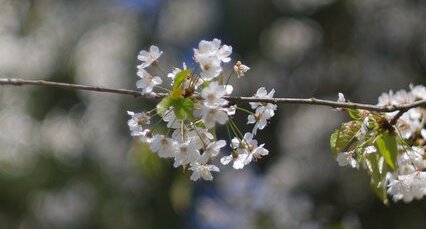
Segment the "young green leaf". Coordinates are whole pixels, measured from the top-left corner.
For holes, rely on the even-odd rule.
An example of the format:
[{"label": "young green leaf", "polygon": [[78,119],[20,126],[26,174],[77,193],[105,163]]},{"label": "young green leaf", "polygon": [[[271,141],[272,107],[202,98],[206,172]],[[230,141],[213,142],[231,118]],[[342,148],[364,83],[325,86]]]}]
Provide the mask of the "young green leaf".
[{"label": "young green leaf", "polygon": [[389,169],[389,167],[385,165],[383,161],[383,157],[379,154],[375,153],[368,153],[370,154],[366,154],[365,161],[367,169],[367,170],[371,176],[371,187],[378,197],[382,200],[385,205],[389,202],[388,201],[385,182],[385,176]]},{"label": "young green leaf", "polygon": [[330,141],[331,148],[334,156],[337,157],[337,154],[343,151],[347,150],[357,142],[356,135],[360,128],[360,122],[355,121],[351,121],[341,125],[341,127],[334,132],[331,136]]},{"label": "young green leaf", "polygon": [[348,109],[348,113],[351,118],[355,120],[360,120],[361,118],[361,111],[357,109]]},{"label": "young green leaf", "polygon": [[176,74],[173,85],[173,91],[180,87],[181,85],[184,81],[188,75],[192,73],[192,70],[190,69],[185,69],[187,70],[183,70]]},{"label": "young green leaf", "polygon": [[158,114],[162,117],[163,117],[168,109],[172,106],[173,100],[170,96],[166,96],[168,97],[165,97],[157,104],[156,109]]},{"label": "young green leaf", "polygon": [[173,103],[174,111],[177,118],[183,120],[190,118],[194,115],[192,114],[194,107],[194,103],[191,99],[187,98],[180,98],[182,99],[175,100]]},{"label": "young green leaf", "polygon": [[383,203],[383,204],[388,206],[389,205],[389,201],[387,195],[385,182],[383,180],[382,182],[376,183],[371,182],[371,187],[375,193]]},{"label": "young green leaf", "polygon": [[387,131],[385,131],[378,135],[378,136],[376,144],[379,151],[385,159],[386,163],[395,171],[397,168],[397,155],[398,151],[397,146],[396,135],[392,135]]}]

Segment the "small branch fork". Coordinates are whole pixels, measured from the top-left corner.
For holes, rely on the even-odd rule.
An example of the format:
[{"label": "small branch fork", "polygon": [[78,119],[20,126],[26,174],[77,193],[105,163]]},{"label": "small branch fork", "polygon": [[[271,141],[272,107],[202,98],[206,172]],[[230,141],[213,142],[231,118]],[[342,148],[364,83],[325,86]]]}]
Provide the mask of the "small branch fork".
[{"label": "small branch fork", "polygon": [[[395,124],[398,118],[409,109],[417,107],[426,107],[426,100],[420,100],[409,104],[388,106],[379,106],[367,104],[348,102],[341,102],[312,98],[270,98],[242,97],[226,96],[224,98],[234,104],[252,102],[258,102],[278,104],[306,104],[322,106],[326,106],[334,108],[343,108],[360,109],[379,112],[390,112],[399,111],[391,123]],[[82,90],[116,94],[129,95],[136,97],[141,97],[149,99],[160,99],[168,95],[166,93],[159,93],[143,94],[139,91],[124,89],[120,89],[101,87],[76,84],[64,83],[40,80],[28,80],[13,78],[0,78],[0,85],[23,86],[30,85],[46,87],[81,90]]]}]

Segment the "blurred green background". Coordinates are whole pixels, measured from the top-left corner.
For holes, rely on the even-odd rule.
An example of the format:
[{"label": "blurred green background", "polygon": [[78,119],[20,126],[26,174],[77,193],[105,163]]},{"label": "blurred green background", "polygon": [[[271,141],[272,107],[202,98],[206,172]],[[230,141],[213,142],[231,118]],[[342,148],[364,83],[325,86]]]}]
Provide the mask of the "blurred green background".
[{"label": "blurred green background", "polygon": [[[16,88],[2,86],[0,90],[0,228],[203,228],[208,229],[237,228],[307,228],[353,229],[364,228],[425,228],[426,200],[383,206],[370,189],[367,174],[338,166],[331,155],[328,143],[329,134],[348,116],[327,108],[301,105],[281,105],[276,116],[266,130],[259,133],[259,142],[265,143],[271,155],[240,172],[222,166],[213,182],[190,182],[188,173],[173,167],[171,161],[161,160],[129,136],[126,110],[139,112],[154,107],[152,102],[125,96],[47,88],[28,87]],[[136,80],[137,53],[153,44],[158,45],[164,52],[160,60],[163,67],[169,70],[191,60],[192,50],[200,40],[218,38],[233,48],[233,61],[240,60],[252,68],[243,79],[233,81],[235,95],[252,95],[258,87],[275,88],[277,97],[316,97],[336,100],[338,92],[343,92],[348,100],[375,104],[379,95],[387,90],[408,88],[409,83],[424,84],[426,80],[426,2],[419,0],[178,0],[56,0],[0,0],[0,77],[15,77],[134,89]],[[238,116],[242,127],[247,117]]]}]

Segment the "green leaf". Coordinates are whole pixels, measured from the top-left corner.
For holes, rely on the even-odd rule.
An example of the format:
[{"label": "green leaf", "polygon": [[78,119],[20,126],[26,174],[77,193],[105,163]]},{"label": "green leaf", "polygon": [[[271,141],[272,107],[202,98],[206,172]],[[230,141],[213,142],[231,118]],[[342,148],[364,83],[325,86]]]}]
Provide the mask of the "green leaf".
[{"label": "green leaf", "polygon": [[165,97],[157,104],[156,109],[158,114],[162,117],[163,117],[168,109],[172,106],[173,100],[170,96],[166,96],[168,97]]},{"label": "green leaf", "polygon": [[362,116],[361,113],[361,111],[357,109],[348,109],[348,113],[351,118],[355,120],[360,120]]},{"label": "green leaf", "polygon": [[389,201],[387,195],[386,186],[385,182],[381,181],[383,182],[377,183],[379,184],[371,182],[371,187],[380,200],[382,201],[384,205],[389,205]]},{"label": "green leaf", "polygon": [[335,156],[339,153],[337,150],[337,141],[339,134],[340,129],[336,129],[332,134],[330,138],[330,144],[332,151]]},{"label": "green leaf", "polygon": [[190,118],[192,118],[193,114],[194,107],[194,103],[191,99],[187,98],[180,98],[182,99],[175,100],[173,103],[174,111],[177,118],[183,120]]},{"label": "green leaf", "polygon": [[395,171],[397,168],[397,155],[398,151],[397,146],[396,135],[392,135],[387,131],[385,131],[378,135],[377,141],[376,144],[379,151],[382,154],[385,159],[386,163]]},{"label": "green leaf", "polygon": [[188,70],[183,70],[176,74],[173,85],[173,91],[179,88],[184,81],[188,75],[192,73],[192,70],[190,69],[186,69]]},{"label": "green leaf", "polygon": [[369,153],[371,154],[366,154],[365,163],[366,161],[367,169],[368,171],[371,176],[372,182],[376,183],[377,184],[382,181],[385,176],[387,171],[388,171],[388,167],[384,165],[383,159],[382,156],[376,153]]},{"label": "green leaf", "polygon": [[371,176],[371,187],[377,196],[382,200],[384,204],[388,205],[388,201],[386,189],[386,184],[385,177],[388,171],[389,171],[389,167],[385,164],[384,163],[384,159],[380,154],[376,153],[369,153],[371,154],[366,154],[365,163],[366,161],[367,169],[368,171]]},{"label": "green leaf", "polygon": [[343,151],[346,151],[352,147],[357,142],[356,135],[360,128],[360,123],[356,121],[351,121],[340,125],[342,126],[338,129],[331,135],[330,142],[331,147],[334,157],[337,157],[337,154]]}]

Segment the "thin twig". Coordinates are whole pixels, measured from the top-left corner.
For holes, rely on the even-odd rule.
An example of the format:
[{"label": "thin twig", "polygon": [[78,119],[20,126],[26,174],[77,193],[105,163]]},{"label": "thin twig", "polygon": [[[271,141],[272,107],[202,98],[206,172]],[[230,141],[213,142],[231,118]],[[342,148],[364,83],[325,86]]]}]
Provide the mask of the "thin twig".
[{"label": "thin twig", "polygon": [[393,126],[397,123],[398,119],[408,110],[400,109],[402,110],[399,110],[397,114],[393,117],[389,123],[392,127]]},{"label": "thin twig", "polygon": [[[240,103],[255,102],[279,104],[306,104],[324,106],[335,108],[361,109],[379,112],[389,112],[400,111],[400,115],[412,108],[419,107],[426,107],[426,100],[420,100],[409,104],[386,106],[380,106],[367,104],[348,102],[341,102],[312,98],[267,98],[245,97],[223,96],[223,98],[235,104]],[[85,90],[90,91],[110,93],[116,94],[131,95],[135,97],[141,97],[151,99],[159,99],[167,96],[167,93],[157,93],[143,94],[139,91],[124,89],[120,89],[101,87],[76,84],[53,82],[54,81],[34,80],[28,80],[12,78],[0,78],[0,85],[5,85],[20,86],[31,85],[68,89]]]},{"label": "thin twig", "polygon": [[383,112],[391,112],[404,110],[406,111],[412,108],[419,107],[426,107],[426,100],[420,100],[409,104],[386,106],[380,106],[367,104],[348,102],[339,102],[335,101],[312,98],[305,99],[303,98],[269,98],[267,99],[251,97],[223,97],[228,100],[235,103],[258,102],[262,103],[285,104],[306,104],[324,106],[328,106],[334,108],[339,108],[360,109],[372,111]]}]

